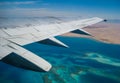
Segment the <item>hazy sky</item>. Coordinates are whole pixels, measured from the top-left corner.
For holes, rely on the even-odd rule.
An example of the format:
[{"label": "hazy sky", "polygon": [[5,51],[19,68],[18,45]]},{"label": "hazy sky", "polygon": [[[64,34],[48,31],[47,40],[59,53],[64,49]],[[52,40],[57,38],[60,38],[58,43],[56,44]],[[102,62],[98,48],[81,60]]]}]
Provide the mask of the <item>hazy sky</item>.
[{"label": "hazy sky", "polygon": [[25,16],[31,17],[48,16],[74,16],[91,17],[96,16],[100,17],[105,18],[120,19],[120,0],[0,0],[0,15],[1,17],[5,16],[14,17],[27,17]]}]

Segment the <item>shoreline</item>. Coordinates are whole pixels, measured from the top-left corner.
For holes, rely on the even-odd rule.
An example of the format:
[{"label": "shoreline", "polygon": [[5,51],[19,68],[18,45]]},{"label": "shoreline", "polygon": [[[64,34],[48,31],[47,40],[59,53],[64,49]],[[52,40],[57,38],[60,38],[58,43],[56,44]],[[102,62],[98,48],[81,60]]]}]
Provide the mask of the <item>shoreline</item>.
[{"label": "shoreline", "polygon": [[90,32],[92,36],[83,35],[79,34],[71,33],[72,32],[64,34],[62,36],[78,37],[83,37],[88,38],[95,39],[102,42],[110,44],[120,44],[120,31],[119,33],[120,29],[120,24],[116,23],[99,23],[97,24],[83,28],[85,30],[89,32],[89,34]]}]

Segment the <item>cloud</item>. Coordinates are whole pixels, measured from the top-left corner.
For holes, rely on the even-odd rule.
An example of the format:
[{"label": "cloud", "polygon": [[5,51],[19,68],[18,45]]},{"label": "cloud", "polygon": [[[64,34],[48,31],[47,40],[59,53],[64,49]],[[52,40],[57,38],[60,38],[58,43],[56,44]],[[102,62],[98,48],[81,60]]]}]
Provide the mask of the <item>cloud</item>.
[{"label": "cloud", "polygon": [[12,16],[19,17],[35,17],[48,16],[75,16],[79,14],[67,12],[63,11],[53,10],[51,10],[47,8],[16,8],[12,9],[0,10],[0,12],[3,12],[1,13],[0,14],[1,17],[9,16],[14,17]]},{"label": "cloud", "polygon": [[72,11],[66,11],[54,10],[47,8],[17,8],[19,7],[15,8],[3,9],[0,9],[0,17],[36,17],[49,16],[64,17],[73,17],[82,16],[82,18],[91,17],[95,17],[93,16],[104,18],[120,18],[118,15],[114,15],[113,17],[113,14],[106,14],[102,12],[100,14],[100,11],[97,15],[96,13],[91,11],[91,13],[90,13],[87,11],[74,12]]},{"label": "cloud", "polygon": [[20,5],[33,4],[37,2],[35,1],[24,1],[22,2],[0,2],[0,5]]}]

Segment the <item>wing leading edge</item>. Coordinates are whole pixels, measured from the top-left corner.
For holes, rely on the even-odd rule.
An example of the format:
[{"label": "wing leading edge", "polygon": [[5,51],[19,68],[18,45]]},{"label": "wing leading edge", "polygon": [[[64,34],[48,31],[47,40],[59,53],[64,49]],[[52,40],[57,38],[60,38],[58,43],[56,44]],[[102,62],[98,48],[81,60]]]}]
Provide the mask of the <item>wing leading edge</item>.
[{"label": "wing leading edge", "polygon": [[[0,56],[0,60],[2,60],[2,61],[22,68],[29,69],[37,71],[49,71],[51,68],[52,67],[50,63],[40,57],[39,57],[31,52],[21,47],[23,45],[29,44],[30,43],[37,42],[39,43],[51,45],[63,47],[68,47],[68,46],[55,38],[54,37],[68,32],[72,32],[80,34],[91,35],[90,33],[82,29],[83,28],[90,25],[95,24],[99,22],[103,21],[103,19],[96,17],[88,19],[74,21],[63,23],[57,24],[41,25],[42,26],[27,27],[10,29],[0,29],[0,41],[1,39],[0,46],[0,51],[2,54]],[[19,61],[21,62],[16,62]]]}]

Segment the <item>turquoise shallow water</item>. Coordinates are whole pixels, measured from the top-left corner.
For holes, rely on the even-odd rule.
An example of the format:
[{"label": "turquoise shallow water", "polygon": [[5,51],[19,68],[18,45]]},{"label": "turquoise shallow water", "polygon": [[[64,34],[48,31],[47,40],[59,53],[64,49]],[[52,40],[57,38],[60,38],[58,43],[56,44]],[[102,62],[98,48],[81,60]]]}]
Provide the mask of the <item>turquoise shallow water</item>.
[{"label": "turquoise shallow water", "polygon": [[62,41],[70,47],[71,48],[66,48],[51,46],[35,43],[29,45],[23,46],[27,49],[42,57],[48,61],[53,65],[52,69],[48,72],[44,73],[40,72],[36,72],[22,69],[11,66],[4,63],[0,62],[0,83],[102,83],[120,83],[120,45],[111,44],[107,44],[91,39],[84,38],[66,37],[57,37],[58,39]]}]

